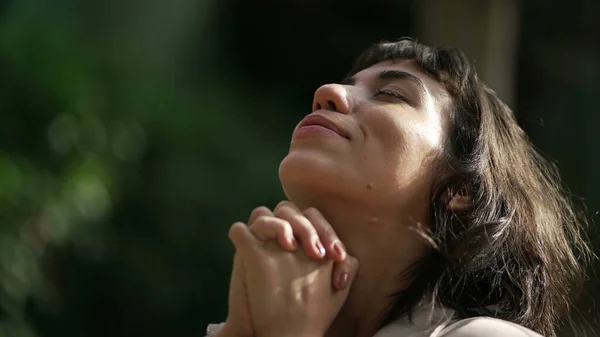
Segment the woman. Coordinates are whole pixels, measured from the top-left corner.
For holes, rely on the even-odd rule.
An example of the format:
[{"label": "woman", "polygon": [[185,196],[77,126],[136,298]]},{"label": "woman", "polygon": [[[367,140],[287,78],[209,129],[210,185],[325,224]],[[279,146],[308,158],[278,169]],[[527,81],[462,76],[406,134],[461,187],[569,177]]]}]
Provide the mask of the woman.
[{"label": "woman", "polygon": [[582,237],[581,224],[561,184],[555,168],[534,149],[510,110],[479,78],[463,54],[455,49],[434,49],[403,38],[395,43],[378,43],[360,55],[349,75],[342,83],[324,85],[316,91],[311,114],[299,123],[292,137],[290,151],[280,165],[279,176],[288,199],[272,211],[265,207],[255,209],[247,223],[236,223],[229,229],[236,251],[231,283],[228,321],[208,334],[220,337],[429,336],[459,337],[470,336],[556,336],[556,325],[569,311],[573,294],[583,282],[583,263],[590,253]]}]

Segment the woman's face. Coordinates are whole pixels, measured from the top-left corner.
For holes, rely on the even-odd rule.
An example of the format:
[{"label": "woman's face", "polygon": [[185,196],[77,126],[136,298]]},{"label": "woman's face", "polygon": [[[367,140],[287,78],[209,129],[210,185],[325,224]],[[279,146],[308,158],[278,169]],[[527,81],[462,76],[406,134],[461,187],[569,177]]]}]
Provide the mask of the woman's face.
[{"label": "woman's face", "polygon": [[[372,217],[405,223],[409,221],[427,224],[427,209],[431,184],[434,176],[437,157],[441,152],[445,137],[446,117],[443,112],[450,99],[444,87],[411,60],[395,60],[378,63],[337,84],[328,84],[321,87],[315,92],[311,114],[298,124],[292,137],[289,153],[281,163],[279,173],[283,188],[289,199],[304,206],[313,206],[317,199],[320,206],[326,207],[327,201],[344,203],[352,210],[369,210]],[[351,229],[335,228],[336,232],[347,231]]]}]

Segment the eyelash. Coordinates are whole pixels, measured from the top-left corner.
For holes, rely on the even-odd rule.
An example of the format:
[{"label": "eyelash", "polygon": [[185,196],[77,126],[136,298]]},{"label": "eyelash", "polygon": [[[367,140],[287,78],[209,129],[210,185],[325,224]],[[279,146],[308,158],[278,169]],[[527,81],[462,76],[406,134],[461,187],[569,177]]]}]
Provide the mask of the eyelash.
[{"label": "eyelash", "polygon": [[380,95],[386,95],[391,96],[397,99],[399,99],[403,101],[407,101],[406,100],[402,95],[395,91],[390,90],[380,89],[375,93],[375,97],[379,96]]}]

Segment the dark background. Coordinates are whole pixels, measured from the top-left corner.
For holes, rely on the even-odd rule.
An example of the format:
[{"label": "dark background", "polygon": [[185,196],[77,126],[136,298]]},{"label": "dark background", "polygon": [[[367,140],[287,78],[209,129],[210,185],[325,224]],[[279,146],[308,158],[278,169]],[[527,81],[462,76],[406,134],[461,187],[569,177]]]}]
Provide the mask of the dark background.
[{"label": "dark background", "polygon": [[[291,132],[298,121],[310,111],[313,91],[320,85],[342,79],[358,53],[376,41],[412,35],[424,43],[449,44],[462,48],[479,68],[481,76],[514,108],[523,127],[529,132],[535,144],[556,161],[573,194],[585,202],[590,219],[597,220],[600,207],[599,157],[600,39],[600,1],[484,0],[374,0],[370,1],[264,0],[171,0],[82,1],[0,0],[0,336],[47,336],[203,336],[206,323],[224,320],[232,252],[226,233],[233,221],[245,220],[254,206],[274,206],[284,198],[277,177],[278,164],[286,153]],[[578,307],[589,322],[590,337],[598,325],[595,301],[600,299],[600,280],[592,273]],[[600,241],[593,221],[588,232],[598,248]],[[560,336],[573,336],[567,329]]]}]

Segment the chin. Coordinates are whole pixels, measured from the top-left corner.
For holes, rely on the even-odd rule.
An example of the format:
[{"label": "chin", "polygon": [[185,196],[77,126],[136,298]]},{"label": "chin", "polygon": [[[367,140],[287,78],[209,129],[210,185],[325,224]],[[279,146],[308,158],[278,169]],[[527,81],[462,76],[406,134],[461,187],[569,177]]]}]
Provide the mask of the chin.
[{"label": "chin", "polygon": [[330,155],[321,155],[311,151],[291,151],[281,162],[279,166],[279,179],[284,192],[289,201],[304,204],[309,204],[318,199],[330,197],[342,198],[346,198],[355,193],[356,185],[351,182],[357,181],[355,172],[352,169],[354,165],[340,160]]},{"label": "chin", "polygon": [[297,199],[298,195],[304,195],[309,191],[333,192],[337,191],[340,192],[345,180],[347,185],[348,180],[342,178],[345,176],[344,171],[349,167],[329,156],[323,155],[319,155],[309,151],[292,151],[283,159],[279,167],[279,176],[284,192],[289,200]]}]

